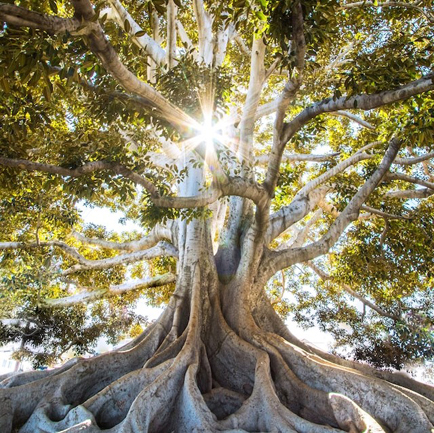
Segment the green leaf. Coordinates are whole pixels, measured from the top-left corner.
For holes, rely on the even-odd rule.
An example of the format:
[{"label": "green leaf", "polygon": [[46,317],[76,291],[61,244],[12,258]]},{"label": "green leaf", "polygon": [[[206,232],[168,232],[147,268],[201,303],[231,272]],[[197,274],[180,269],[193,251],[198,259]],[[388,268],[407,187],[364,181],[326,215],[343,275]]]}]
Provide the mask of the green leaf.
[{"label": "green leaf", "polygon": [[49,4],[52,11],[56,14],[58,13],[58,9],[57,2],[54,0],[49,0]]},{"label": "green leaf", "polygon": [[43,94],[45,98],[49,101],[51,100],[51,90],[49,86],[45,86],[43,89]]},{"label": "green leaf", "polygon": [[130,23],[128,19],[125,19],[124,24],[124,28],[125,32],[129,33],[131,29],[131,27]]}]

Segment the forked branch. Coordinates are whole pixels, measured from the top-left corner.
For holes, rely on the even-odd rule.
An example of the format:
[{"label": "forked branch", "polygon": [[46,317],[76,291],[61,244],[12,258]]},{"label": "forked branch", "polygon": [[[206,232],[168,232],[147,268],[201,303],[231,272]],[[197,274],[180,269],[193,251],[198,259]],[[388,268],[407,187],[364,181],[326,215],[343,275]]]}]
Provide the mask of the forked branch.
[{"label": "forked branch", "polygon": [[401,142],[397,139],[392,139],[388,149],[382,161],[374,173],[365,183],[354,196],[344,210],[337,218],[323,237],[319,240],[304,247],[270,252],[265,260],[264,268],[270,277],[279,270],[283,269],[297,263],[309,261],[328,252],[331,247],[335,244],[348,225],[352,222],[357,219],[362,205],[377,186],[389,169],[398,152]]}]

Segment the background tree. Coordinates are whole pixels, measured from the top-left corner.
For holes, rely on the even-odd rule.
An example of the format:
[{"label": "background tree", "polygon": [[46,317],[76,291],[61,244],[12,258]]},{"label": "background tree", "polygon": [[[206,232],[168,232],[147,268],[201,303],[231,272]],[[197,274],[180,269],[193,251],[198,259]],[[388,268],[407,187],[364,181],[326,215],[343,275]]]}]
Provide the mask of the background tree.
[{"label": "background tree", "polygon": [[[311,432],[356,431],[431,432],[434,421],[433,389],[408,378],[319,351],[295,338],[272,308],[282,302],[280,294],[274,299],[275,279],[284,280],[293,291],[298,321],[309,320],[309,311],[315,309],[325,327],[344,321],[353,324],[353,335],[338,334],[341,343],[356,343],[356,355],[378,364],[402,365],[403,359],[430,354],[430,344],[432,268],[432,152],[433,110],[433,14],[429,2],[360,2],[310,1],[151,2],[27,1],[0,4],[3,27],[0,47],[2,127],[1,132],[2,265],[3,333],[39,344],[57,336],[81,350],[102,332],[125,331],[135,319],[130,305],[145,289],[164,287],[160,300],[171,298],[161,318],[120,350],[87,360],[76,358],[57,370],[31,372],[4,378],[0,392],[0,424],[3,431],[158,431],[284,431]],[[84,226],[75,207],[80,200],[96,206],[108,206],[139,222],[144,232],[116,235],[94,226]],[[381,330],[392,325],[398,340],[389,343],[400,355],[389,356]],[[401,345],[413,329],[421,336],[414,348]],[[315,292],[306,293],[306,282],[315,275]],[[72,338],[64,331],[68,325],[81,331]],[[365,344],[371,335],[378,338],[373,350]]]}]

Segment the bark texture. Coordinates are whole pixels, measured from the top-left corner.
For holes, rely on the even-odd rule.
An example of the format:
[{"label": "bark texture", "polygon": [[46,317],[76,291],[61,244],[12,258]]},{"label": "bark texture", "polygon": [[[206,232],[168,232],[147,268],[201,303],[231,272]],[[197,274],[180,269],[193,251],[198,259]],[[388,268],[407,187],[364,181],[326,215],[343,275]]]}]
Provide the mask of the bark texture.
[{"label": "bark texture", "polygon": [[[163,315],[140,336],[119,350],[89,359],[75,359],[55,370],[25,373],[8,377],[1,382],[0,397],[0,432],[18,431],[24,433],[98,431],[119,432],[284,432],[366,432],[427,433],[432,431],[434,419],[434,389],[401,375],[378,371],[364,365],[342,360],[314,349],[297,340],[274,312],[270,303],[259,287],[248,287],[248,293],[236,277],[224,285],[212,251],[212,242],[207,222],[194,220],[185,226],[185,249],[181,248],[176,291]],[[250,308],[245,308],[238,302],[240,297],[248,300]],[[252,293],[263,293],[255,298]]]}]

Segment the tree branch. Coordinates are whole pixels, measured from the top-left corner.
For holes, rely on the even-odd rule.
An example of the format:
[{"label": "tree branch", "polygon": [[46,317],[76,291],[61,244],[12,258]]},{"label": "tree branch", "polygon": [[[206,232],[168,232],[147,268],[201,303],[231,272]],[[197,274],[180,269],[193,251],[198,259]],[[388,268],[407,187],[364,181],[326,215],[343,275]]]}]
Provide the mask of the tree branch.
[{"label": "tree branch", "polygon": [[[127,69],[120,60],[118,55],[106,38],[99,23],[92,33],[88,35],[89,45],[92,51],[101,61],[104,67],[118,82],[127,91],[145,98],[157,111],[158,115],[174,125],[184,127],[188,125],[194,127],[197,123],[188,115],[183,111],[169,102],[157,91],[146,83],[137,78],[132,72]],[[70,0],[75,10],[75,16],[81,20],[88,21],[92,19],[94,12],[91,3],[87,0]]]},{"label": "tree branch", "polygon": [[262,39],[263,38],[253,39],[250,67],[249,84],[240,122],[239,126],[240,136],[240,143],[238,153],[242,159],[250,159],[252,155],[253,131],[254,131],[255,115],[259,102],[265,75],[264,60],[266,47]]},{"label": "tree branch", "polygon": [[[304,34],[304,21],[301,1],[299,0],[293,3],[292,15],[293,38],[291,42],[291,49],[295,54],[295,61],[291,79],[287,81],[284,89],[278,100],[277,112],[274,125],[274,147],[278,146],[280,139],[281,133],[284,127],[284,119],[286,110],[289,104],[295,97],[302,83],[306,51],[306,44]],[[272,179],[267,177],[267,182],[271,187],[275,184]],[[284,151],[282,148],[280,154]],[[275,174],[277,176],[278,169]]]},{"label": "tree branch", "polygon": [[357,153],[346,159],[330,169],[326,172],[314,179],[307,183],[302,189],[298,191],[297,195],[306,195],[323,183],[352,166],[363,160],[370,159],[374,157],[366,153],[361,153],[357,152]]},{"label": "tree branch", "polygon": [[388,173],[386,177],[387,180],[399,180],[419,185],[423,186],[432,190],[434,189],[434,183],[426,181],[422,179],[417,178],[403,174],[397,173]]},{"label": "tree branch", "polygon": [[425,161],[429,159],[434,158],[434,152],[416,157],[408,158],[396,158],[394,162],[394,164],[405,165],[412,165]]},{"label": "tree branch", "polygon": [[279,55],[265,72],[264,78],[265,82],[274,72],[280,63],[281,62],[281,58]]},{"label": "tree branch", "polygon": [[230,34],[233,30],[234,25],[229,25],[227,28],[223,27],[222,29],[218,30],[215,39],[215,43],[213,55],[214,55],[213,66],[216,67],[220,67],[224,60],[226,53],[228,42],[229,42]]},{"label": "tree branch", "polygon": [[289,246],[292,248],[302,247],[305,242],[311,228],[320,218],[323,214],[322,209],[317,209],[315,212],[305,225],[305,226],[299,229],[297,229],[295,238],[292,241]]},{"label": "tree branch", "polygon": [[212,22],[210,17],[206,11],[204,7],[203,0],[193,0],[193,8],[198,28],[199,40],[199,56],[206,65],[211,65],[213,58],[213,52],[212,29]]},{"label": "tree branch", "polygon": [[296,196],[289,205],[283,207],[270,216],[270,224],[265,239],[265,244],[267,245],[278,236],[284,232],[290,227],[302,219],[311,212],[312,212],[324,197],[329,188],[327,187],[323,187],[312,191],[306,195],[296,195]]},{"label": "tree branch", "polygon": [[13,159],[0,157],[0,165],[30,171],[39,171],[69,177],[78,177],[89,174],[101,170],[109,170],[126,178],[144,187],[150,194],[151,201],[157,206],[177,209],[203,207],[212,203],[224,196],[229,195],[233,195],[250,199],[257,204],[263,203],[267,196],[266,190],[261,186],[255,182],[246,180],[240,177],[229,177],[216,184],[212,184],[210,188],[198,195],[189,197],[179,197],[161,196],[155,186],[145,178],[120,164],[98,161],[87,163],[80,167],[74,169],[70,169],[43,163],[38,163],[20,159]]},{"label": "tree branch", "polygon": [[[182,23],[180,20],[176,20],[176,25],[180,39],[181,39],[182,43],[186,45],[188,49],[192,50],[195,49],[195,48]],[[194,54],[197,54],[197,51],[193,51]]]},{"label": "tree branch", "polygon": [[[339,152],[327,154],[284,154],[282,157],[282,162],[323,162],[328,161],[338,156]],[[256,157],[255,161],[257,165],[265,165],[269,161],[270,155],[264,154]]]},{"label": "tree branch", "polygon": [[311,260],[328,252],[330,248],[334,245],[347,226],[353,221],[357,219],[361,207],[366,200],[380,182],[389,169],[399,149],[400,143],[399,139],[392,139],[388,149],[382,161],[374,173],[365,183],[354,196],[344,210],[337,218],[326,233],[321,239],[306,246],[305,247],[269,252],[264,264],[264,269],[267,269],[267,274],[272,271],[270,277],[279,270],[290,266],[294,264]]},{"label": "tree branch", "polygon": [[270,228],[267,233],[266,240],[267,244],[293,224],[306,216],[324,197],[329,188],[318,189],[318,187],[323,184],[328,180],[360,161],[372,158],[369,154],[356,152],[357,153],[346,159],[316,178],[306,184],[303,188],[299,190],[291,203],[281,209],[275,214],[270,217]]},{"label": "tree branch", "polygon": [[129,282],[118,285],[113,285],[106,289],[93,290],[89,291],[83,291],[75,295],[56,299],[46,299],[42,301],[42,304],[48,307],[60,308],[64,308],[76,305],[84,302],[89,303],[101,299],[147,288],[157,287],[172,283],[176,281],[176,275],[170,273],[159,275],[154,277],[137,280],[133,280]]},{"label": "tree branch", "polygon": [[0,155],[0,165],[13,168],[17,168],[28,171],[38,171],[68,177],[79,177],[103,170],[109,170],[126,178],[142,186],[153,196],[158,196],[159,194],[157,188],[149,181],[145,178],[122,165],[118,163],[116,163],[101,161],[90,162],[74,169],[70,169],[43,163],[39,163],[21,159],[14,159],[2,157]]},{"label": "tree branch", "polygon": [[373,125],[354,114],[347,111],[343,111],[339,110],[341,111],[333,112],[329,113],[330,115],[340,117],[340,116],[345,117],[367,129],[373,130],[377,129]]},{"label": "tree branch", "polygon": [[172,257],[178,257],[178,250],[173,246],[165,242],[160,242],[155,246],[147,250],[143,250],[125,254],[109,258],[97,260],[91,260],[85,259],[79,264],[73,266],[61,272],[61,276],[66,276],[79,271],[99,269],[107,269],[117,265],[122,265],[132,263],[143,260],[147,260],[161,256]]},{"label": "tree branch", "polygon": [[240,49],[243,54],[249,57],[251,56],[251,51],[250,49],[239,34],[236,32],[235,31],[233,38],[236,43]]},{"label": "tree branch", "polygon": [[385,197],[400,199],[421,199],[429,197],[434,194],[434,189],[424,188],[420,189],[410,190],[404,190],[388,191],[385,195]]},{"label": "tree branch", "polygon": [[176,23],[177,7],[173,0],[168,0],[167,5],[167,33],[166,56],[166,62],[170,70],[175,64],[177,35],[176,32]]},{"label": "tree branch", "polygon": [[89,23],[89,25],[84,27],[82,22],[76,18],[62,18],[55,16],[51,16],[28,10],[24,8],[11,4],[0,3],[0,20],[19,27],[27,27],[44,30],[51,34],[56,34],[68,32],[72,35],[81,35],[88,34],[96,26],[92,23]]},{"label": "tree branch", "polygon": [[[353,290],[349,285],[340,283],[336,283],[353,297],[357,299],[365,305],[369,307],[373,310],[377,312],[381,316],[390,318],[394,320],[399,320],[400,317],[389,313],[379,307]],[[333,277],[327,274],[317,266],[311,261],[305,263],[324,281],[334,281]]]},{"label": "tree branch", "polygon": [[338,99],[328,98],[305,109],[291,121],[284,126],[281,142],[283,146],[309,121],[321,114],[336,111],[355,108],[365,110],[369,110],[409,98],[418,94],[426,92],[434,89],[434,73],[431,73],[418,80],[406,84],[395,89],[372,94],[365,94],[348,97],[344,96]]},{"label": "tree branch", "polygon": [[128,21],[129,25],[129,33],[133,41],[149,55],[155,63],[162,66],[166,64],[166,54],[164,49],[162,49],[158,42],[152,38],[148,34],[144,34],[141,36],[134,36],[139,32],[143,32],[142,28],[141,28],[124,7],[119,0],[108,0],[114,14],[113,14],[116,21],[121,28],[125,30],[125,22]]},{"label": "tree branch", "polygon": [[270,114],[275,113],[278,108],[279,104],[279,101],[280,100],[276,99],[272,101],[262,105],[258,106],[255,115],[255,121],[261,118]]},{"label": "tree branch", "polygon": [[157,224],[146,237],[138,240],[127,242],[114,242],[96,238],[88,238],[80,233],[73,231],[72,234],[76,239],[85,244],[94,245],[108,249],[132,252],[148,249],[152,247],[162,240],[168,240],[173,243],[174,236],[173,232],[176,231],[176,227],[177,223],[175,221],[171,221],[169,227],[164,227]]},{"label": "tree branch", "polygon": [[396,215],[384,212],[366,205],[362,205],[360,209],[368,212],[372,214],[380,216],[386,219],[400,219],[407,220],[411,219],[411,217],[405,216]]},{"label": "tree branch", "polygon": [[[73,33],[81,28],[88,38],[91,50],[101,61],[104,67],[124,89],[145,99],[156,111],[158,116],[178,127],[197,126],[197,122],[180,109],[169,102],[157,91],[146,83],[138,79],[120,60],[114,49],[107,40],[99,23],[92,21],[95,13],[89,0],[70,0],[75,10],[74,19],[64,19],[40,14],[12,5],[0,3],[0,17],[9,24],[26,27],[39,28],[54,33],[67,30]],[[74,27],[76,22],[78,26]]]},{"label": "tree branch", "polygon": [[76,260],[81,264],[87,263],[87,259],[86,259],[75,249],[62,241],[42,241],[38,242],[31,243],[21,242],[0,242],[0,250],[17,249],[37,248],[46,247],[57,247],[63,250],[68,255]]}]

